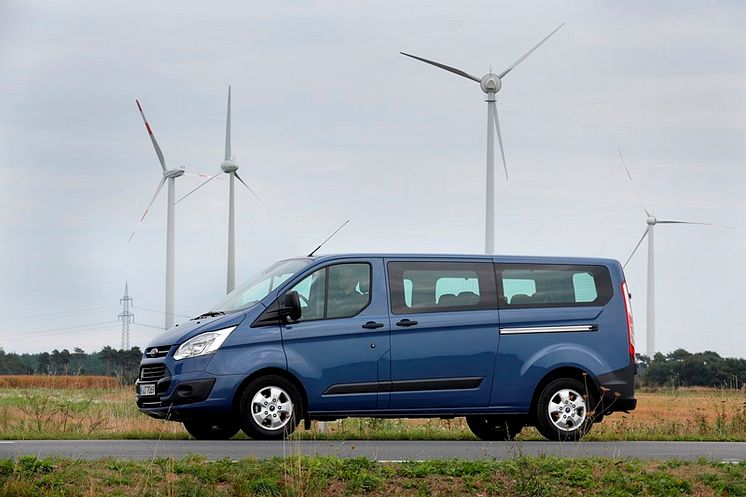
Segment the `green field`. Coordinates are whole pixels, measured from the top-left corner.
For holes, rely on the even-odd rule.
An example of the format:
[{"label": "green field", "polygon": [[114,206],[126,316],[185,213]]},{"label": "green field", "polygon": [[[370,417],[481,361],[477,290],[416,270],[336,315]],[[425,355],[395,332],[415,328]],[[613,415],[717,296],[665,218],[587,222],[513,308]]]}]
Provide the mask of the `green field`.
[{"label": "green field", "polygon": [[671,496],[746,496],[746,463],[728,464],[705,462],[648,462],[601,459],[516,458],[509,461],[440,461],[393,463],[377,463],[364,458],[344,459],[329,457],[308,458],[291,456],[285,459],[231,461],[225,460],[209,462],[201,458],[161,459],[144,462],[129,462],[114,460],[87,461],[64,459],[39,459],[28,457],[12,460],[0,460],[0,494],[7,496],[115,495],[120,496],[326,496],[331,495],[412,496],[497,496],[508,495],[546,497],[561,495],[574,496],[631,496],[648,495]]}]

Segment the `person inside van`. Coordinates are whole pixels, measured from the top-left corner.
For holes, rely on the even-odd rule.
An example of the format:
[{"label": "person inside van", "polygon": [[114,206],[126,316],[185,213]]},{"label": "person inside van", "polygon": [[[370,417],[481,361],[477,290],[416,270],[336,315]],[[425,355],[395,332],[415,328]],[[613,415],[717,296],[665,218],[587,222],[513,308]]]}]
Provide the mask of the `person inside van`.
[{"label": "person inside van", "polygon": [[328,310],[328,317],[339,317],[352,316],[356,314],[365,307],[368,301],[368,295],[364,294],[362,290],[367,289],[369,281],[369,270],[367,265],[350,264],[348,265],[340,265],[334,268],[330,273],[329,303]]}]

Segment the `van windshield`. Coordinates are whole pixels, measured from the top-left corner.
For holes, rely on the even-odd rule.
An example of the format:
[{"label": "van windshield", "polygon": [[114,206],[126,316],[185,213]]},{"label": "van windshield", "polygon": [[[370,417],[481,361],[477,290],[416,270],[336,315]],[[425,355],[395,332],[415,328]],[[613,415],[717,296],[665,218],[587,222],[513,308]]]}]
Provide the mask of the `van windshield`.
[{"label": "van windshield", "polygon": [[281,261],[273,264],[230,293],[221,301],[212,308],[213,312],[219,312],[230,313],[250,306],[260,301],[281,284],[310,263],[312,259],[300,258]]}]

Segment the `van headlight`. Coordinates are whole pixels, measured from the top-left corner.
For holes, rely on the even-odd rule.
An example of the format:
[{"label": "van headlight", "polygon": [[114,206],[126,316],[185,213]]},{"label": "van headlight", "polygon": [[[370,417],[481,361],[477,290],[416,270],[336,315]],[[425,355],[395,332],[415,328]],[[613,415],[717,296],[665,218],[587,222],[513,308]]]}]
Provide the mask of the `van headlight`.
[{"label": "van headlight", "polygon": [[174,354],[174,360],[179,360],[208,354],[216,351],[230,334],[237,326],[233,326],[224,329],[202,333],[188,340],[181,345]]}]

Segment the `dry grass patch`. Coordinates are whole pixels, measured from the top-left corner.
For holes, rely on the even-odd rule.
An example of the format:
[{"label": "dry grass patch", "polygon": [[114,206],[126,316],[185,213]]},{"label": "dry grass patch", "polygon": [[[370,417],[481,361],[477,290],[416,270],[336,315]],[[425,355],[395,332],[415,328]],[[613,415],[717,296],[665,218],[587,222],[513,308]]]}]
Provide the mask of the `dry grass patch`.
[{"label": "dry grass patch", "polygon": [[69,375],[65,376],[45,375],[0,375],[0,388],[37,388],[60,389],[82,389],[95,388],[108,389],[120,387],[116,378],[109,376],[83,376]]}]

